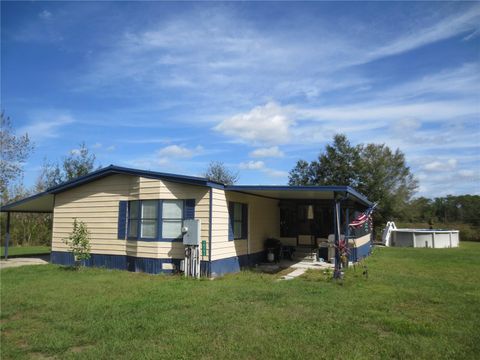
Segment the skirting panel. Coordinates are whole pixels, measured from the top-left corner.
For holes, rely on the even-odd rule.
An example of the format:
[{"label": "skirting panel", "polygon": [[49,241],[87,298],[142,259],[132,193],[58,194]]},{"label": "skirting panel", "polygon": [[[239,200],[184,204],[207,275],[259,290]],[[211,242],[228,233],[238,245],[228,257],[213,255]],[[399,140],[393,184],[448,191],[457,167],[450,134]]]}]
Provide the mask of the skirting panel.
[{"label": "skirting panel", "polygon": [[[109,269],[126,270],[134,272],[141,272],[153,274],[164,273],[175,273],[180,266],[180,259],[173,259],[169,258],[165,259],[145,258],[117,255],[91,254],[91,258],[84,262],[84,265],[90,267],[100,267]],[[265,260],[265,252],[262,252],[212,261],[211,265],[208,261],[201,261],[201,275],[206,276],[209,274],[214,277],[223,275],[227,273],[238,272],[243,268],[257,264]],[[69,252],[52,251],[51,256],[51,263],[60,265],[73,266],[74,262],[73,254]]]},{"label": "skirting panel", "polygon": [[226,258],[224,259],[215,260],[211,262],[211,276],[214,277],[221,276],[225,274],[230,273],[239,272],[242,268],[254,265],[266,260],[265,259],[266,256],[264,251],[256,253]]},{"label": "skirting panel", "polygon": [[[165,259],[135,257],[131,256],[96,254],[91,254],[91,258],[84,262],[85,266],[94,267],[101,267],[110,269],[125,270],[136,272],[141,272],[153,274],[164,273],[175,273],[180,266],[181,259],[163,258]],[[72,252],[66,252],[52,251],[51,256],[51,263],[56,264],[70,266],[74,266],[74,258]],[[208,274],[209,268],[207,261],[201,261],[201,274]]]},{"label": "skirting panel", "polygon": [[349,258],[350,261],[357,262],[370,255],[371,251],[371,244],[372,243],[368,242],[358,247],[351,247],[350,250],[351,252]]}]

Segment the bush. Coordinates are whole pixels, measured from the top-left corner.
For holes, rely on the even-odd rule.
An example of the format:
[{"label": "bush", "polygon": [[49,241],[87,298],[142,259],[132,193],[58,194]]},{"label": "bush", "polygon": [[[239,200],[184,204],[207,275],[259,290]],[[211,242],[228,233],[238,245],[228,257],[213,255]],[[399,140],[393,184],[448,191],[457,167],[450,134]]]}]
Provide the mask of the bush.
[{"label": "bush", "polygon": [[73,224],[73,229],[68,238],[64,240],[65,244],[69,246],[71,252],[73,253],[75,261],[75,266],[78,267],[84,261],[90,259],[90,235],[85,222],[79,221],[75,218]]}]

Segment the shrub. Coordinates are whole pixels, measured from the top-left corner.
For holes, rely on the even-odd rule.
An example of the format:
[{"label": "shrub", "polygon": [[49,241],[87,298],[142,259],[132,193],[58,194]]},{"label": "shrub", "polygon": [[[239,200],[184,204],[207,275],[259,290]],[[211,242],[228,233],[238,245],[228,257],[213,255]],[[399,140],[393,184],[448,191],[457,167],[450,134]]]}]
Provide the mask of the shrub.
[{"label": "shrub", "polygon": [[78,221],[75,217],[73,224],[73,229],[68,238],[63,240],[73,254],[75,261],[75,265],[77,268],[86,260],[90,259],[90,234],[85,223],[81,221]]}]

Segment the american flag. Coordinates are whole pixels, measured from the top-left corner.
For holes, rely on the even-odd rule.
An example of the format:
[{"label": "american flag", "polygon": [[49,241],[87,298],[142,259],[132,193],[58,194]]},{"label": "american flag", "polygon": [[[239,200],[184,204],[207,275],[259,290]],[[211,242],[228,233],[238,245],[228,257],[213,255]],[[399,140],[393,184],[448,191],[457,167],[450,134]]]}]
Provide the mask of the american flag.
[{"label": "american flag", "polygon": [[349,225],[350,227],[355,228],[359,228],[365,224],[369,224],[371,228],[372,216],[372,214],[377,204],[376,203],[371,206],[364,212],[357,216]]}]

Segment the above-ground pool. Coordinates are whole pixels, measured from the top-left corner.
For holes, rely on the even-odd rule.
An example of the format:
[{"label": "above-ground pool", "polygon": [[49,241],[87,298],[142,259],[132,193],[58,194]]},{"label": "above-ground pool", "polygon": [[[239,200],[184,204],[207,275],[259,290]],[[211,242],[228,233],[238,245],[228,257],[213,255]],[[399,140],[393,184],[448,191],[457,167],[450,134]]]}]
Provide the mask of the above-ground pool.
[{"label": "above-ground pool", "polygon": [[383,241],[386,246],[426,248],[444,248],[459,247],[459,230],[427,229],[417,229],[397,228],[393,222],[389,222],[384,230]]}]

